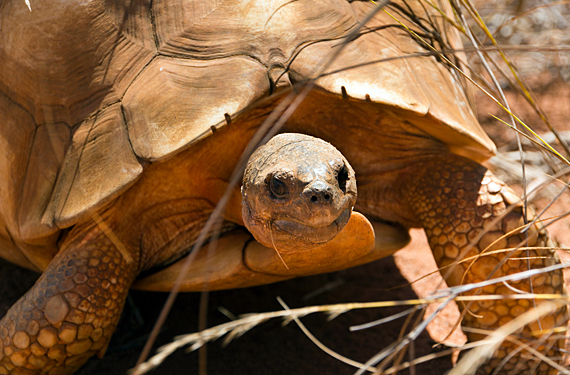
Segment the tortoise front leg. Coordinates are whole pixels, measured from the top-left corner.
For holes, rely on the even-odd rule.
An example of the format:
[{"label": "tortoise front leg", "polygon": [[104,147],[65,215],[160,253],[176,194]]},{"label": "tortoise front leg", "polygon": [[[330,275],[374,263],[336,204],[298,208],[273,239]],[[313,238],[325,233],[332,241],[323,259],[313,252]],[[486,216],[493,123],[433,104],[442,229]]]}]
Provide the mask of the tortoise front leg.
[{"label": "tortoise front leg", "polygon": [[33,287],[21,298],[15,304],[0,321],[0,374],[71,374],[94,354],[103,355],[118,322],[128,290],[136,275],[138,263],[138,259],[127,261],[112,242],[97,226],[85,233],[76,237],[72,232],[68,238],[74,238],[66,243]]},{"label": "tortoise front leg", "polygon": [[[461,260],[461,255],[466,252],[462,262],[455,267],[447,281],[450,286],[478,282],[527,270],[545,267],[560,262],[553,250],[547,249],[555,246],[548,233],[540,224],[533,224],[524,235],[517,229],[525,225],[523,208],[514,192],[484,167],[470,160],[452,154],[433,157],[422,163],[408,187],[408,199],[426,232],[436,261],[444,276],[448,270],[447,266]],[[459,305],[464,310],[463,327],[487,330],[494,330],[539,304],[539,300],[520,299],[514,300],[481,301]],[[500,374],[515,374],[526,373],[541,374],[556,373],[555,370],[512,342],[505,341],[492,360],[480,369],[479,373],[492,373],[501,365]],[[489,294],[510,295],[519,292],[543,294],[562,293],[563,283],[562,270],[515,282],[493,284],[471,294]],[[526,327],[517,337],[550,357],[559,358],[565,341],[555,334],[539,344],[541,336],[532,336],[531,332],[565,326],[566,318],[565,307],[553,315],[544,317]],[[465,329],[470,340],[479,340],[485,336]],[[508,205],[516,205],[513,210],[505,215]],[[532,249],[511,250],[521,245]],[[509,355],[513,356],[504,363],[503,359]],[[535,216],[529,213],[528,222]]]}]

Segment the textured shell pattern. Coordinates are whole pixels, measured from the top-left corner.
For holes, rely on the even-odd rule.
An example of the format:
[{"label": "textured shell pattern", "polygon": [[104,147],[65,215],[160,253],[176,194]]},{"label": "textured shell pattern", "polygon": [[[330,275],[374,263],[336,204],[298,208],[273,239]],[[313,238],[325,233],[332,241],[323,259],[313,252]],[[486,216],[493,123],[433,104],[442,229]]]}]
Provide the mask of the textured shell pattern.
[{"label": "textured shell pattern", "polygon": [[[100,0],[69,1],[37,0],[31,12],[23,1],[0,1],[0,256],[23,266],[42,270],[57,251],[56,241],[60,230],[72,226],[118,196],[137,180],[146,165],[164,160],[206,137],[259,100],[270,95],[281,85],[317,77],[317,87],[338,96],[345,94],[356,100],[367,100],[399,110],[409,111],[426,118],[424,131],[445,142],[454,153],[466,149],[481,161],[494,153],[494,146],[476,121],[462,86],[461,77],[431,56],[403,58],[410,55],[425,54],[426,50],[385,12],[379,12],[354,41],[344,47],[342,41],[375,7],[368,1],[326,0],[277,1],[255,0],[177,0],[131,1],[127,10],[123,2]],[[459,46],[458,35],[433,12],[434,25],[445,44]],[[426,11],[415,1],[409,1],[408,6],[386,8],[405,24],[419,31],[403,10],[410,9],[419,14]],[[339,47],[344,49],[336,59],[331,58]]]}]

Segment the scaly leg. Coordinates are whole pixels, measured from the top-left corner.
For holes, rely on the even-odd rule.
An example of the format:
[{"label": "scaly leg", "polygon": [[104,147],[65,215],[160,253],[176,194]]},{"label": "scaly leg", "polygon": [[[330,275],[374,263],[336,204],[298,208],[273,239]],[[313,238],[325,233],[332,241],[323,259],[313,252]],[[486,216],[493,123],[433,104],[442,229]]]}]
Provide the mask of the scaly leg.
[{"label": "scaly leg", "polygon": [[[450,286],[478,282],[527,270],[545,267],[559,262],[554,252],[548,248],[555,245],[541,224],[533,224],[524,235],[516,230],[524,225],[524,210],[514,192],[484,167],[468,159],[453,155],[442,155],[423,161],[407,186],[407,197],[421,224],[425,228],[434,256],[439,267],[446,267],[459,260],[466,249],[465,261],[456,266],[447,281]],[[487,330],[494,330],[539,304],[539,300],[522,299],[518,300],[503,300],[459,303],[464,312],[463,327]],[[542,374],[557,373],[548,364],[542,363],[536,357],[512,342],[505,341],[491,361],[479,369],[479,373],[492,373],[500,366],[503,359],[517,351],[502,367],[499,374]],[[482,295],[488,294],[511,295],[519,292],[543,294],[562,293],[563,283],[562,270],[514,282],[493,284],[471,293]],[[555,334],[540,343],[541,336],[532,336],[530,332],[566,326],[566,309],[562,308],[551,316],[546,316],[524,328],[521,333],[515,333],[521,342],[527,343],[544,354],[554,358],[560,358],[564,340]],[[481,340],[485,335],[466,332],[470,340]],[[516,204],[515,209],[505,215],[508,205]],[[520,245],[531,249],[511,250]],[[528,213],[528,221],[532,221],[535,215]],[[442,268],[442,274],[446,274],[449,268]],[[474,245],[469,251],[470,244]]]},{"label": "scaly leg", "polygon": [[65,244],[36,283],[7,313],[0,321],[0,374],[71,374],[94,354],[103,355],[120,317],[128,290],[136,275],[138,264],[138,255],[131,254],[135,259],[128,263],[112,242],[96,225],[84,235],[79,235]]}]

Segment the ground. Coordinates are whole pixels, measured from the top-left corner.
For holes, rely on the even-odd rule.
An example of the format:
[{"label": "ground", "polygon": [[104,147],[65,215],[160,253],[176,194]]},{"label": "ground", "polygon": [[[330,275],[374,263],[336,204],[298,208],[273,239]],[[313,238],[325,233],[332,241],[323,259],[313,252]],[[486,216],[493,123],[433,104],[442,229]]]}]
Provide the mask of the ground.
[{"label": "ground", "polygon": [[[209,326],[228,322],[228,318],[218,311],[218,307],[224,307],[236,315],[246,313],[272,311],[281,309],[275,297],[280,296],[291,307],[344,302],[412,299],[417,297],[409,286],[388,290],[408,283],[399,273],[392,257],[374,263],[349,270],[247,289],[210,293],[208,320]],[[223,348],[221,340],[208,345],[208,375],[288,374],[352,374],[354,369],[335,360],[324,353],[313,344],[293,322],[283,328],[280,321],[275,320],[263,324]],[[306,317],[303,321],[316,337],[331,348],[353,359],[364,361],[397,339],[403,318],[395,323],[359,332],[349,332],[348,327],[386,317],[405,309],[400,307],[346,313],[329,322],[323,314]],[[132,308],[128,306],[104,360],[92,359],[79,371],[80,375],[123,374],[135,364],[147,334],[151,329],[167,294],[133,291],[131,295],[133,303],[140,312],[144,321],[142,328],[137,326]],[[195,293],[180,294],[158,340],[158,346],[169,342],[177,335],[196,331],[198,326],[198,310],[200,295]],[[37,275],[0,260],[0,294],[4,297],[0,302],[0,315],[4,314],[11,304],[32,285]],[[198,374],[198,353],[187,354],[180,350],[152,374]],[[450,357],[445,357],[417,369],[422,374],[439,374],[450,367]],[[440,348],[430,348],[433,343],[427,334],[423,334],[416,342],[416,356],[438,352]],[[331,286],[330,290],[308,299],[302,298],[326,286]]]}]

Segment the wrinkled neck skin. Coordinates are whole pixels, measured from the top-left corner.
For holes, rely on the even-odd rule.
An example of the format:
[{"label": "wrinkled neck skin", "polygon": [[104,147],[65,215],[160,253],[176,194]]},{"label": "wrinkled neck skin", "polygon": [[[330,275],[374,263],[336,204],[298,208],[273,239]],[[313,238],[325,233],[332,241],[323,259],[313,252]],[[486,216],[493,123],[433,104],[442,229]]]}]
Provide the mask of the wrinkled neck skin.
[{"label": "wrinkled neck skin", "polygon": [[356,200],[356,184],[354,172],[345,157],[331,145],[319,139],[300,134],[286,133],[275,137],[267,144],[259,148],[251,157],[245,172],[242,189],[242,214],[245,225],[259,242],[282,253],[288,253],[309,250],[333,239],[347,223]]}]

